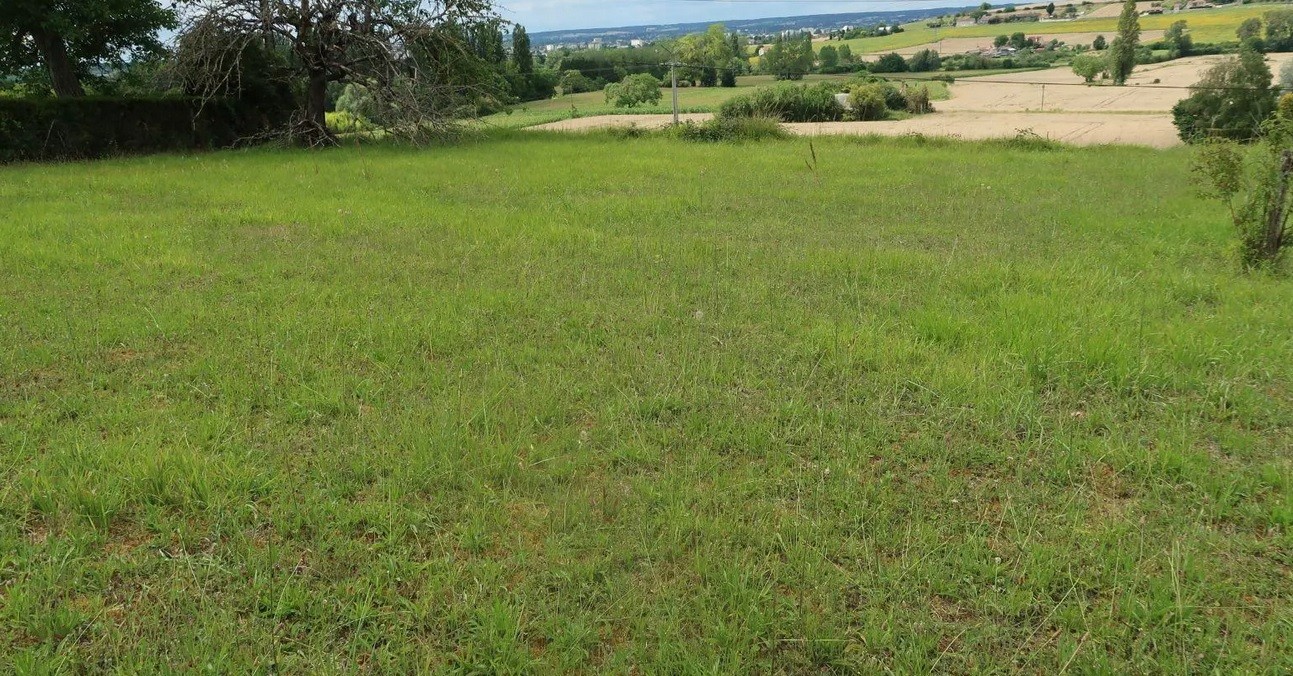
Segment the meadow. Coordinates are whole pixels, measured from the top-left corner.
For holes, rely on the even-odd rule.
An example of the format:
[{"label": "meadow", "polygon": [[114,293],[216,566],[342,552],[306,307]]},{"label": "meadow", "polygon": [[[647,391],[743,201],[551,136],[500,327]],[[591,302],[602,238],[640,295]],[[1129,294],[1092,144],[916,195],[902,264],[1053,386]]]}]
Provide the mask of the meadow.
[{"label": "meadow", "polygon": [[[1082,32],[1105,32],[1110,41],[1117,32],[1118,17],[1080,18],[1072,21],[1039,22],[958,27],[931,28],[923,23],[905,24],[903,32],[887,36],[818,43],[817,48],[827,45],[848,44],[855,53],[878,53],[937,42],[942,39],[966,37],[993,37],[1022,31],[1030,36]],[[1252,17],[1261,18],[1266,12],[1288,7],[1281,3],[1258,3],[1139,17],[1142,31],[1163,30],[1181,19],[1187,22],[1190,34],[1196,43],[1237,42],[1235,31],[1244,20]]]},{"label": "meadow", "polygon": [[1293,283],[1286,272],[1241,274],[1227,252],[1232,238],[1224,208],[1194,196],[1184,149],[1060,148],[1034,141],[970,142],[825,138],[744,145],[501,132],[429,151],[367,146],[320,152],[266,150],[0,168],[0,636],[0,672],[205,671],[236,673],[463,672],[1286,672],[1293,669],[1293,463]]}]

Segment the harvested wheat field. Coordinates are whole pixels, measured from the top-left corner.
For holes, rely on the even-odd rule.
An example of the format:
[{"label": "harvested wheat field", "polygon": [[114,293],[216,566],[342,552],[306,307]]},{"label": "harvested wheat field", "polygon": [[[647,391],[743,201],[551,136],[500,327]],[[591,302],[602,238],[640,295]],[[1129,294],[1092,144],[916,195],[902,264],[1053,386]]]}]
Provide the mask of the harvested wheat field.
[{"label": "harvested wheat field", "polygon": [[[947,38],[918,45],[889,50],[907,57],[924,50],[933,50],[945,56],[993,49],[994,36],[983,36],[979,37],[963,37]],[[1036,37],[1047,43],[1054,39],[1069,45],[1090,45],[1097,36],[1103,35],[1108,39],[1112,39],[1113,34],[1108,32],[1083,32],[1048,34],[1025,32],[1030,37]],[[1165,31],[1161,30],[1142,31],[1142,41],[1150,42],[1162,39]],[[887,51],[879,51],[864,55],[862,59],[870,61],[878,60]],[[1009,34],[1017,29],[1002,27],[1002,34]]]},{"label": "harvested wheat field", "polygon": [[1024,134],[1034,134],[1050,140],[1080,146],[1115,144],[1168,148],[1179,144],[1179,137],[1168,115],[1127,115],[1080,113],[983,113],[962,112],[928,115],[898,121],[786,124],[787,129],[798,135],[871,135],[894,136],[920,135],[978,140],[1015,137]]},{"label": "harvested wheat field", "polygon": [[[1099,85],[1086,86],[1081,78],[1066,68],[1020,72],[959,80],[951,88],[952,99],[938,104],[938,110],[946,112],[1025,112],[1031,111],[1062,112],[1147,113],[1168,113],[1174,105],[1188,94],[1188,87],[1197,82],[1205,71],[1226,57],[1220,56],[1203,56],[1138,67],[1126,87]],[[1267,59],[1273,71],[1277,71],[1283,62],[1293,58],[1293,54],[1279,54]]]},{"label": "harvested wheat field", "polygon": [[[814,123],[785,125],[793,133],[804,135],[872,135],[899,136],[915,134],[973,139],[1007,138],[1030,132],[1046,138],[1074,145],[1126,144],[1161,148],[1180,144],[1170,113],[1172,107],[1188,94],[1188,87],[1198,81],[1204,72],[1226,56],[1201,56],[1138,67],[1126,87],[1085,83],[1067,68],[1007,73],[978,78],[963,78],[950,86],[951,99],[937,103],[938,113],[899,121]],[[660,128],[673,121],[670,115],[604,115],[580,118],[531,127],[535,130],[562,131],[584,131],[613,127]],[[1276,54],[1267,58],[1273,72],[1277,72],[1283,62],[1293,59],[1293,54]],[[684,120],[698,122],[711,118],[709,114],[681,115]]]}]

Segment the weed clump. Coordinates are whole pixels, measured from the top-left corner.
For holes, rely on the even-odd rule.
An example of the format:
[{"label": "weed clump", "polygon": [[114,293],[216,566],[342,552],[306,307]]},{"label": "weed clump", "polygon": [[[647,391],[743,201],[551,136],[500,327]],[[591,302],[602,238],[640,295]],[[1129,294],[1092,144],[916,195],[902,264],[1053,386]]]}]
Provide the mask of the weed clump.
[{"label": "weed clump", "polygon": [[731,118],[717,117],[703,123],[688,122],[668,130],[670,134],[683,140],[699,142],[745,142],[788,138],[788,134],[780,125],[779,121],[771,117],[757,116],[753,117]]}]

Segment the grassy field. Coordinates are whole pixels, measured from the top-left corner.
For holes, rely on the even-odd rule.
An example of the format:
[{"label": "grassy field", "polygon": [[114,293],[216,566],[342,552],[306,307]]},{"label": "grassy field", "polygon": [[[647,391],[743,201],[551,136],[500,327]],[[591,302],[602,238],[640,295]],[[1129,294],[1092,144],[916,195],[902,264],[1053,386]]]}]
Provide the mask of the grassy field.
[{"label": "grassy field", "polygon": [[815,139],[742,146],[516,133],[429,152],[367,147],[327,152],[243,152],[0,169],[0,667],[2,672],[632,672],[1287,672],[1293,669],[1293,466],[1293,279],[1239,274],[1224,252],[1231,237],[1222,208],[1193,197],[1183,152],[1112,148],[1051,150],[916,140]]},{"label": "grassy field", "polygon": [[[904,26],[904,32],[888,36],[820,43],[816,46],[848,44],[855,53],[878,53],[960,37],[989,37],[1023,31],[1030,35],[1039,35],[1084,32],[1105,32],[1111,41],[1116,32],[1118,19],[1114,17],[1051,22],[970,26],[959,28],[931,29],[922,22]],[[1243,20],[1253,17],[1261,17],[1265,12],[1289,6],[1281,3],[1261,3],[1255,4],[1143,17],[1139,19],[1142,30],[1164,30],[1177,20],[1186,20],[1195,43],[1206,43],[1236,41],[1235,31]]]}]

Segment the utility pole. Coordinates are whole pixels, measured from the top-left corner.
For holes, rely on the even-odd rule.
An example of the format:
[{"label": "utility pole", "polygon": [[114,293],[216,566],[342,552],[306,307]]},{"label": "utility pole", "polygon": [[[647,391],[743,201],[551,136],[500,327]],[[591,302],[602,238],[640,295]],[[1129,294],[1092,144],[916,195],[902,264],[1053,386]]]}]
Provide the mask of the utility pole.
[{"label": "utility pole", "polygon": [[672,95],[673,125],[677,126],[680,122],[679,117],[679,109],[677,67],[677,62],[671,62]]},{"label": "utility pole", "polygon": [[1045,106],[1045,101],[1046,85],[1042,83],[1041,88],[1041,112],[1044,112]]}]

